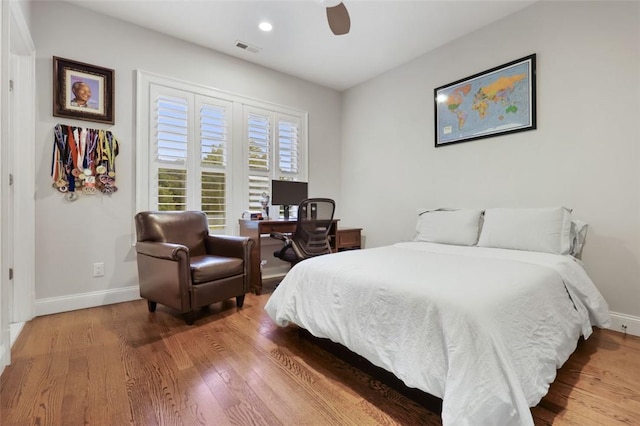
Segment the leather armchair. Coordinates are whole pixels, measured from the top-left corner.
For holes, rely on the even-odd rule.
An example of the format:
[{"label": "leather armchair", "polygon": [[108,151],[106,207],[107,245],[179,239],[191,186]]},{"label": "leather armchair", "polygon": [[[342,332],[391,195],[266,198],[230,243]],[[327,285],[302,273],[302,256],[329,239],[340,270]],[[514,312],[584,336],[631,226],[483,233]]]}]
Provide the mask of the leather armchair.
[{"label": "leather armchair", "polygon": [[136,246],[140,296],[147,299],[149,312],[155,312],[157,302],[179,311],[190,326],[195,320],[194,311],[205,306],[234,297],[238,308],[243,306],[245,295],[249,290],[250,251],[253,241],[247,237],[215,235],[209,234],[207,218],[203,212],[195,211],[165,212],[154,211],[146,211],[135,214],[135,222],[137,238]]}]

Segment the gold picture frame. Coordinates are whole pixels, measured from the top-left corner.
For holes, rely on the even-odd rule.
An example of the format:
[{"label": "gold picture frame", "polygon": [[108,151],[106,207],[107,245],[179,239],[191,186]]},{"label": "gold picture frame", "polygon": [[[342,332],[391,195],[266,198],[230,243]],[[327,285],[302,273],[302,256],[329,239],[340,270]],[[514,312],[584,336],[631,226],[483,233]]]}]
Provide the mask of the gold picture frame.
[{"label": "gold picture frame", "polygon": [[114,70],[54,56],[53,61],[53,116],[105,123],[114,125]]}]

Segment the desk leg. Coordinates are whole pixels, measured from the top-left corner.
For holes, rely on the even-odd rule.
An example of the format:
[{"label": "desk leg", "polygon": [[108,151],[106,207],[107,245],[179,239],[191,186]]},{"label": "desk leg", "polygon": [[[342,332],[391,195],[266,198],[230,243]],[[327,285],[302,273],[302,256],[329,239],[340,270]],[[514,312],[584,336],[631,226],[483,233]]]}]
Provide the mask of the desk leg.
[{"label": "desk leg", "polygon": [[254,242],[250,255],[251,268],[250,275],[250,280],[251,290],[257,295],[261,295],[262,285],[262,281],[261,268],[260,264],[261,256],[260,237],[258,236],[257,238],[253,237],[252,238]]},{"label": "desk leg", "polygon": [[240,220],[240,235],[246,237],[253,239],[253,244],[250,253],[249,291],[253,292],[258,295],[261,295],[262,286],[261,271],[260,264],[261,256],[260,233],[258,224],[252,221],[244,221]]}]

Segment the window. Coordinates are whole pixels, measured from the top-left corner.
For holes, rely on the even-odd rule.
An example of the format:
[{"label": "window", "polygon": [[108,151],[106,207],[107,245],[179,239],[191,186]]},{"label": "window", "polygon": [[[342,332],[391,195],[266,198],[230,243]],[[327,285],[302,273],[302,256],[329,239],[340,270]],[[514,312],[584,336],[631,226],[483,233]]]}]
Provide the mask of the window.
[{"label": "window", "polygon": [[186,210],[187,203],[186,194],[187,171],[186,166],[188,146],[188,99],[184,97],[155,94],[155,111],[154,122],[156,138],[154,171],[157,176],[156,195],[157,204],[154,209],[165,211],[170,210]]},{"label": "window", "polygon": [[270,194],[270,179],[289,179],[306,181],[306,131],[307,113],[289,108],[143,72],[137,72],[138,88],[137,103],[138,141],[136,154],[137,210],[201,210],[207,214],[210,231],[220,233],[233,234],[242,211],[247,209],[260,210],[262,193]]},{"label": "window", "polygon": [[191,92],[150,84],[151,118],[149,123],[150,151],[153,155],[150,165],[152,180],[149,203],[149,208],[155,210],[202,210],[207,214],[210,231],[226,231],[227,223],[227,155],[229,139],[229,116],[233,105],[227,101]]},{"label": "window", "polygon": [[249,174],[248,208],[252,210],[261,210],[260,202],[263,193],[270,193],[270,179],[285,179],[302,181],[306,180],[300,167],[301,155],[301,145],[299,136],[301,127],[301,118],[294,116],[249,106],[245,106],[244,110],[247,147],[247,163]]},{"label": "window", "polygon": [[199,110],[200,122],[200,165],[201,171],[200,178],[201,182],[200,193],[200,209],[207,214],[210,230],[226,230],[227,224],[227,158],[229,126],[227,120],[227,107],[201,102]]},{"label": "window", "polygon": [[270,177],[271,173],[270,148],[272,144],[270,118],[267,114],[257,112],[249,110],[245,112],[246,122],[247,148],[247,159],[249,188],[248,189],[248,209],[260,211],[262,207],[260,202],[263,193],[270,194]]}]

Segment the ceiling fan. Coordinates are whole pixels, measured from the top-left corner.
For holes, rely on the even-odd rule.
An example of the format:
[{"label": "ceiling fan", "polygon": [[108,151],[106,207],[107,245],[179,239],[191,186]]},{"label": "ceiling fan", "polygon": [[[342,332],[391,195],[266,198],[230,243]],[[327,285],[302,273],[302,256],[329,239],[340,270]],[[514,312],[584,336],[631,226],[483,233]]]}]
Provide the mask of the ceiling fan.
[{"label": "ceiling fan", "polygon": [[343,35],[348,33],[350,29],[350,19],[349,14],[343,2],[339,2],[326,0],[323,2],[327,4],[326,11],[328,23],[331,30],[335,35]]}]

